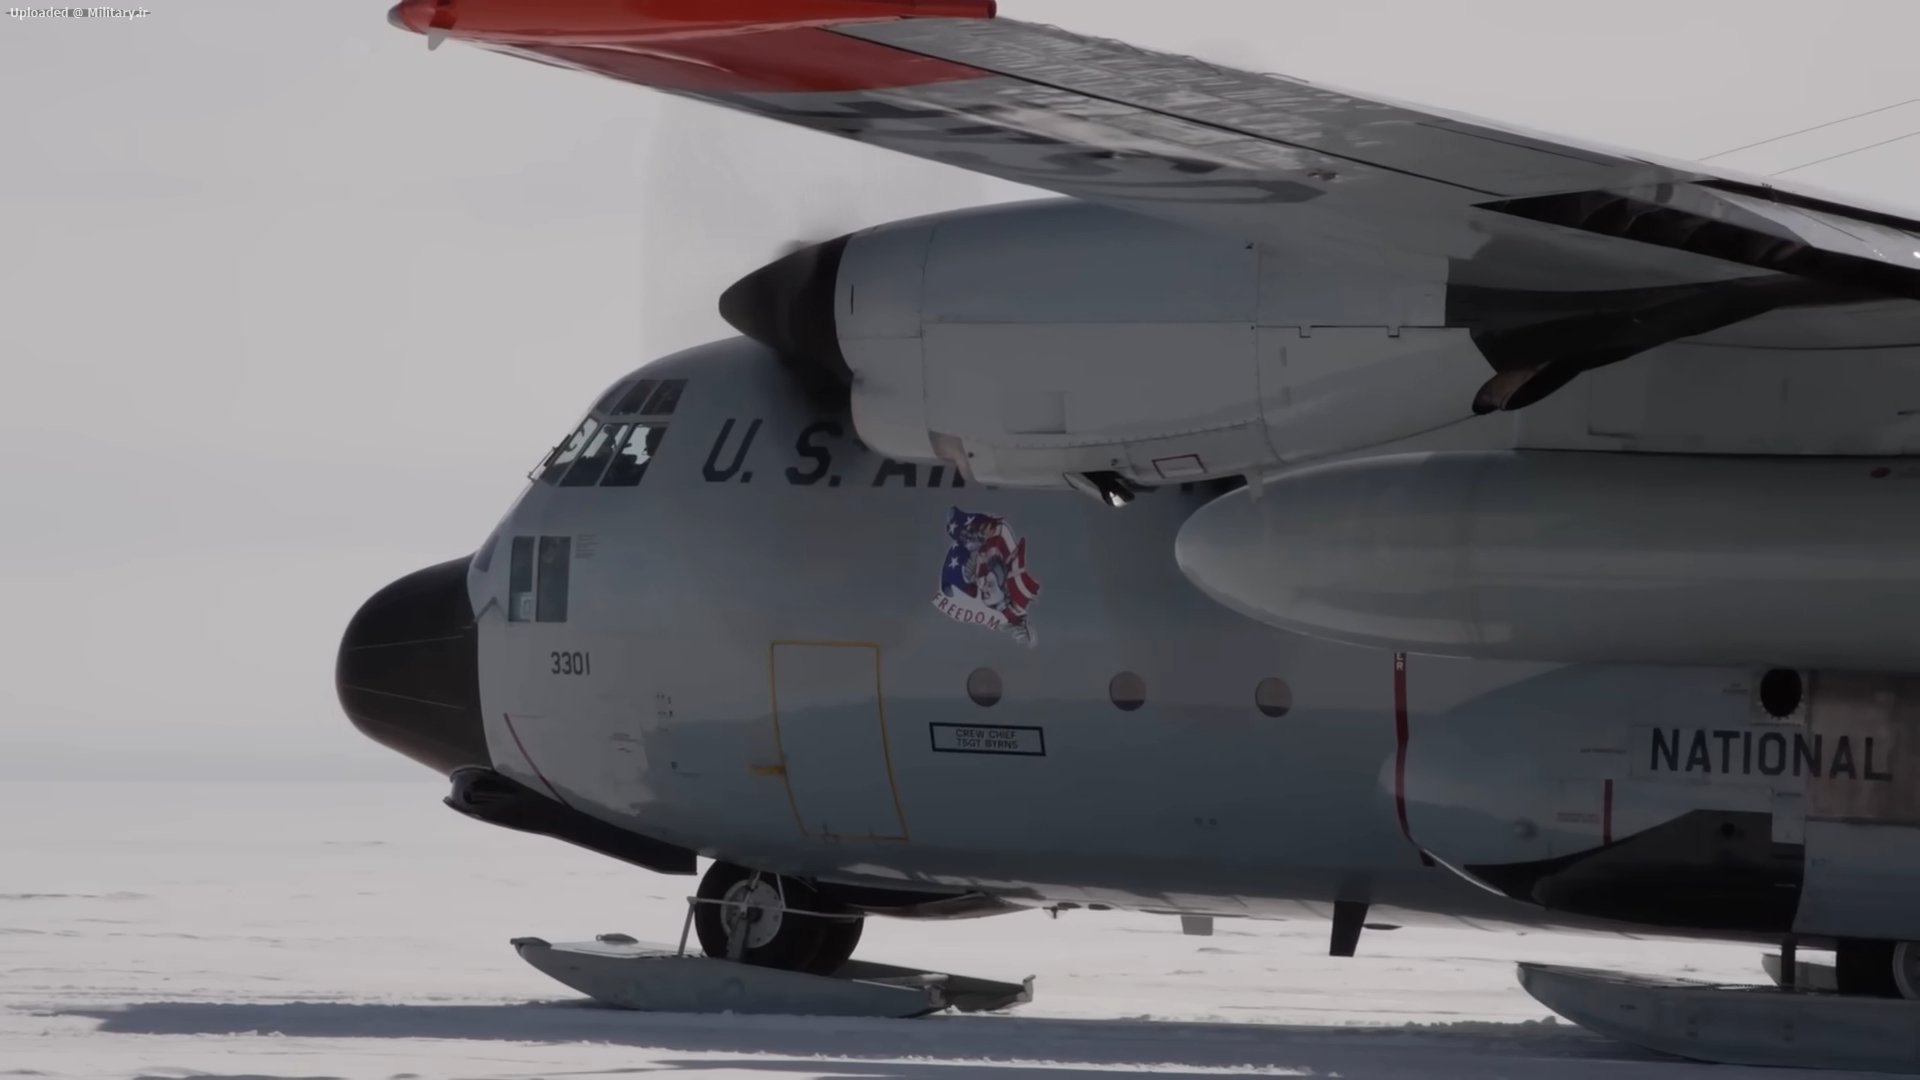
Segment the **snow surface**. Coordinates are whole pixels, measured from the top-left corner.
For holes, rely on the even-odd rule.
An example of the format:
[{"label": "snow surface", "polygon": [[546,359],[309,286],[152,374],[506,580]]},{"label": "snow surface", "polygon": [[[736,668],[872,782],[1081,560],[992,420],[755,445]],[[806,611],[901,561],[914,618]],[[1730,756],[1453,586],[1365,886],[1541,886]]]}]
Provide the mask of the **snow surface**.
[{"label": "snow surface", "polygon": [[1011,1014],[896,1021],[649,1015],[588,1006],[520,961],[506,943],[519,934],[574,941],[617,929],[651,941],[675,938],[694,879],[656,876],[550,841],[472,823],[439,805],[442,785],[428,777],[418,783],[13,783],[0,795],[0,1077],[438,1078],[606,1077],[689,1071],[702,1079],[842,1077],[852,1080],[1094,1080],[1095,1074],[1136,1070],[1192,1078],[1224,1073],[1338,1078],[1545,1077],[1587,1080],[1811,1075],[1675,1063],[1557,1024],[1515,984],[1513,961],[1533,959],[1747,982],[1761,979],[1756,948],[1624,939],[1411,928],[1366,934],[1357,959],[1326,957],[1326,923],[1221,921],[1212,937],[1182,936],[1177,918],[1120,913],[1025,914],[947,924],[870,923],[860,956],[1004,979],[1038,975],[1036,1001]]}]

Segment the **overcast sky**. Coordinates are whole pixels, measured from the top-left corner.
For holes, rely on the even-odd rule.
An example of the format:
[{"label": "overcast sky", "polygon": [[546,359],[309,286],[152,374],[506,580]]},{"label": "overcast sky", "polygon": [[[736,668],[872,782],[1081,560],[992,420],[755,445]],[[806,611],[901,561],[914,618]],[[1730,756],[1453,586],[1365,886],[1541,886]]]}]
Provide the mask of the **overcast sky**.
[{"label": "overcast sky", "polygon": [[[1022,190],[616,85],[458,47],[435,51],[384,23],[385,0],[157,0],[141,21],[0,19],[0,523],[0,776],[415,776],[421,771],[357,736],[337,711],[330,675],[338,633],[362,598],[401,572],[470,551],[488,532],[533,464],[607,381],[653,356],[722,334],[712,297],[786,243],[926,211],[1021,196]],[[1531,0],[1180,0],[1002,0],[1003,13],[1675,156],[1695,157],[1920,96],[1910,43],[1920,39],[1920,7],[1909,0],[1618,0],[1573,8]],[[1794,173],[1829,188],[1919,210],[1920,138]],[[1916,104],[1725,160],[1768,172],[1920,129]]]}]

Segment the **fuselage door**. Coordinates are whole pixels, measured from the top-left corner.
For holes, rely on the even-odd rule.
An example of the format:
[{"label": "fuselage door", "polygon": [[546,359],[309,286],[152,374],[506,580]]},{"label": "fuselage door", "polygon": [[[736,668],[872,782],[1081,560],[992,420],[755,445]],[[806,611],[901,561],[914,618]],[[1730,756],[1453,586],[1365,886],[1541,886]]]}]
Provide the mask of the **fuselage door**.
[{"label": "fuselage door", "polygon": [[773,720],[794,812],[803,834],[820,839],[844,841],[906,841],[907,831],[892,773],[881,688],[878,645],[858,643],[775,642],[771,648]]}]

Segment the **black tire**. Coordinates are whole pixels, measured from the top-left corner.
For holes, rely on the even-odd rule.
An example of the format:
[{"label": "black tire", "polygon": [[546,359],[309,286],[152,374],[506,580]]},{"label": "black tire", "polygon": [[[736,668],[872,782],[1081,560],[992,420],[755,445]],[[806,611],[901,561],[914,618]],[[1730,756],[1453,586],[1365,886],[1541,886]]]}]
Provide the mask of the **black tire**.
[{"label": "black tire", "polygon": [[1892,963],[1896,988],[1900,997],[1907,1000],[1920,1000],[1920,942],[1907,941],[1896,944],[1892,956]]},{"label": "black tire", "polygon": [[1848,939],[1836,942],[1836,980],[1838,992],[1843,995],[1867,997],[1892,998],[1901,996],[1894,974],[1893,959],[1895,946],[1893,942]]},{"label": "black tire", "polygon": [[[811,970],[823,938],[825,921],[818,917],[786,913],[777,915],[779,925],[770,938],[755,945],[750,943],[739,958],[743,963],[797,971]],[[706,955],[725,959],[728,955],[729,933],[728,910],[719,903],[702,903],[696,906],[694,929]],[[703,877],[696,894],[701,901],[719,901],[754,877],[755,872],[731,863],[715,862]],[[817,910],[818,898],[811,888],[796,880],[766,873],[761,883],[784,890],[786,907]]]},{"label": "black tire", "polygon": [[820,944],[807,969],[816,974],[833,975],[851,958],[861,938],[864,927],[864,916],[850,916],[838,919],[823,919]]}]

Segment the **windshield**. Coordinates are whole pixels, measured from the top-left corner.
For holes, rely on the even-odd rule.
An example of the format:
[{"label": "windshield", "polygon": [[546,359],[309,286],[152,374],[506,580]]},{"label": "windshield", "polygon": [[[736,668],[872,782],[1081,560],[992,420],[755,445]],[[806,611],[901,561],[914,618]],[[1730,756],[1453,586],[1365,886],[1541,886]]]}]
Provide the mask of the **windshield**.
[{"label": "windshield", "polygon": [[606,392],[579,426],[554,449],[531,477],[539,482],[561,487],[634,486],[640,482],[661,443],[670,417],[684,392],[687,380],[629,377]]}]

